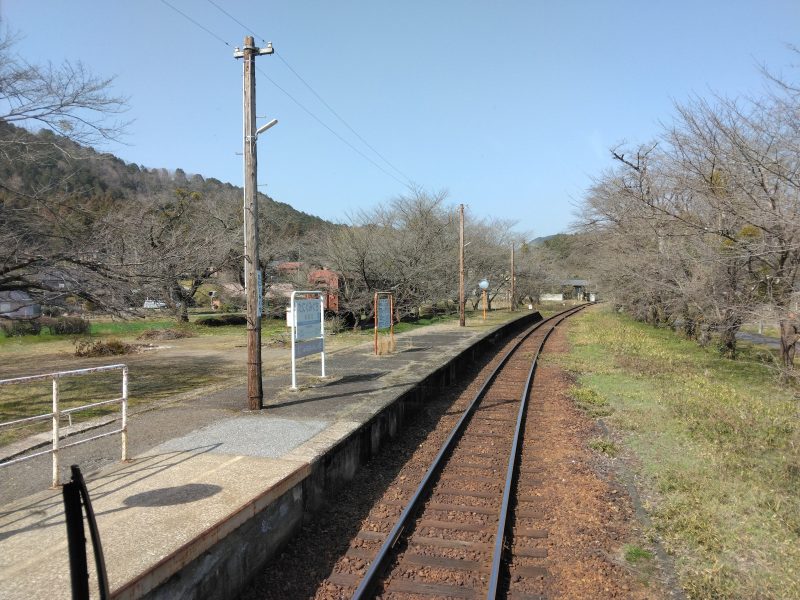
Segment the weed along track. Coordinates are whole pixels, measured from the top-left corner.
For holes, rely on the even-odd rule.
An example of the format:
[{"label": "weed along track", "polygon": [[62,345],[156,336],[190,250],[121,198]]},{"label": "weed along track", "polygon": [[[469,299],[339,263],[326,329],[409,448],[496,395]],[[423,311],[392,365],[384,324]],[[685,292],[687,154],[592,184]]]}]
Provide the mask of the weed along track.
[{"label": "weed along track", "polygon": [[540,543],[549,534],[538,519],[537,466],[521,453],[524,435],[535,435],[535,421],[526,417],[538,356],[551,332],[565,319],[584,307],[577,307],[543,320],[516,339],[483,383],[439,449],[416,454],[377,505],[373,507],[343,557],[336,564],[326,583],[334,596],[372,599],[375,595],[463,598],[509,597],[542,598],[547,586],[546,550]]}]

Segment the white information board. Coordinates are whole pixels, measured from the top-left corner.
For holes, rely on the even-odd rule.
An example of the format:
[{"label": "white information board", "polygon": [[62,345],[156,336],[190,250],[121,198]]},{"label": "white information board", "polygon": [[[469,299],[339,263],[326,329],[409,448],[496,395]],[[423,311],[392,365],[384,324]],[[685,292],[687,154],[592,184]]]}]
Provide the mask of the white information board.
[{"label": "white information board", "polygon": [[[291,295],[290,309],[287,315],[291,313],[291,343],[292,389],[297,389],[296,380],[296,359],[316,354],[321,354],[321,376],[325,377],[324,311],[323,292],[315,291],[294,291]],[[314,295],[318,298],[296,298],[297,295],[305,296]]]},{"label": "white information board", "polygon": [[320,307],[321,303],[321,299],[296,299],[294,305],[292,313],[296,315],[295,326],[295,338],[297,341],[308,340],[322,337],[322,331],[321,326],[322,316]]}]

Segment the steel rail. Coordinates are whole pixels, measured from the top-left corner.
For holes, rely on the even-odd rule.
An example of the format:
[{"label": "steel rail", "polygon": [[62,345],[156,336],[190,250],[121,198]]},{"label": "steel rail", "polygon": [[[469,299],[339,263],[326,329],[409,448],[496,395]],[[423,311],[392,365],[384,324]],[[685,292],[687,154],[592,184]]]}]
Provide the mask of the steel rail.
[{"label": "steel rail", "polygon": [[524,341],[544,324],[566,313],[573,312],[574,307],[538,322],[521,335],[513,347],[509,349],[489,375],[454,427],[408,503],[382,545],[352,597],[352,600],[365,600],[370,594],[391,554],[392,549],[406,528],[408,523],[416,512],[422,499],[428,492],[433,482],[434,477],[440,472],[444,465],[444,460],[451,452],[457,440],[473,415],[479,403],[483,398],[489,386],[493,383],[500,371],[506,364],[515,351],[521,346]]},{"label": "steel rail", "polygon": [[546,334],[540,343],[531,365],[520,399],[520,403],[512,445],[507,468],[500,514],[496,536],[488,590],[486,600],[493,600],[497,597],[509,518],[509,509],[511,498],[515,488],[514,484],[518,474],[519,454],[521,450],[521,442],[528,405],[532,390],[532,384],[537,368],[539,357],[548,339],[558,325],[567,318],[583,309],[587,305],[582,305],[577,308],[562,312],[552,318],[562,315]]}]

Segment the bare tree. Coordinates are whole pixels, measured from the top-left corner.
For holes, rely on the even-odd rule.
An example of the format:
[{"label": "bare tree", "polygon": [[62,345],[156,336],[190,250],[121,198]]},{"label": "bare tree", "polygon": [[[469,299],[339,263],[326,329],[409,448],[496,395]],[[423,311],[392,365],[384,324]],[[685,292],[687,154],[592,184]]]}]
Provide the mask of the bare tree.
[{"label": "bare tree", "polygon": [[129,203],[128,210],[118,213],[119,229],[124,232],[119,244],[120,263],[126,265],[132,284],[159,295],[181,321],[188,322],[188,309],[200,287],[214,275],[240,261],[241,255],[230,253],[231,238],[239,231],[237,221],[230,221],[230,211],[219,211],[220,204],[196,192],[177,187],[173,194],[152,198],[140,198],[137,202]]},{"label": "bare tree", "polygon": [[[113,306],[124,303],[120,284],[123,278],[109,252],[100,242],[109,237],[103,229],[107,224],[107,207],[89,206],[81,194],[70,188],[71,164],[84,158],[80,144],[117,139],[125,125],[116,119],[125,109],[125,99],[109,94],[112,79],[97,78],[79,63],[70,63],[38,65],[27,62],[14,53],[14,38],[0,32],[0,163],[11,165],[30,164],[42,173],[51,163],[60,176],[26,181],[17,176],[0,181],[0,289],[24,289],[45,301],[70,293],[102,305]],[[43,127],[43,132],[35,136],[28,128]]]},{"label": "bare tree", "polygon": [[587,197],[583,215],[584,228],[602,240],[608,259],[603,277],[614,285],[621,303],[641,319],[653,322],[682,322],[685,331],[705,342],[713,331],[719,334],[723,351],[732,357],[736,350],[736,334],[741,324],[767,307],[781,323],[781,356],[784,367],[791,370],[798,327],[792,303],[796,302],[800,280],[800,141],[797,122],[798,94],[788,85],[765,98],[745,101],[715,98],[713,103],[700,98],[679,107],[673,124],[666,129],[659,143],[628,150],[616,149],[611,152],[618,166],[598,179]]}]

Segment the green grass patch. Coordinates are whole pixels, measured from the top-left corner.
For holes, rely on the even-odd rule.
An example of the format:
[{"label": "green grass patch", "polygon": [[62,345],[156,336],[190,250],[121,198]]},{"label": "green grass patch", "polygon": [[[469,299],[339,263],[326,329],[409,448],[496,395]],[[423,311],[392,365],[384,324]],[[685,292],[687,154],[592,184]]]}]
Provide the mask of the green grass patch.
[{"label": "green grass patch", "polygon": [[91,330],[91,335],[120,337],[125,336],[135,336],[147,330],[158,329],[164,329],[177,326],[175,319],[167,320],[138,319],[134,320],[92,321]]},{"label": "green grass patch", "polygon": [[571,395],[577,406],[592,417],[600,417],[610,415],[612,411],[606,398],[593,388],[576,386],[571,389]]},{"label": "green grass patch", "polygon": [[590,440],[588,444],[591,449],[602,453],[610,457],[616,457],[619,453],[619,449],[613,441],[603,438],[596,438],[591,440]]},{"label": "green grass patch", "polygon": [[634,544],[626,544],[623,548],[623,554],[626,561],[633,564],[636,564],[640,562],[652,560],[654,557],[653,553]]},{"label": "green grass patch", "polygon": [[625,448],[636,458],[655,531],[675,558],[680,580],[690,598],[784,599],[800,598],[800,416],[797,390],[780,383],[771,367],[758,360],[728,360],[683,339],[669,330],[651,328],[605,309],[584,312],[569,325],[573,352],[557,360],[577,375],[580,388],[571,393],[577,405],[591,414],[607,410],[606,422],[618,431]]}]

